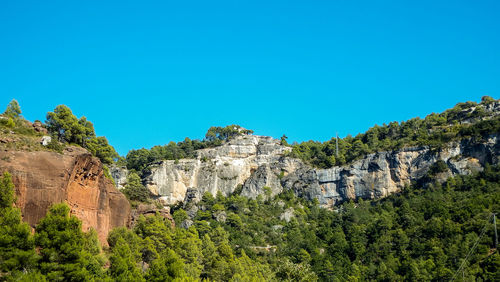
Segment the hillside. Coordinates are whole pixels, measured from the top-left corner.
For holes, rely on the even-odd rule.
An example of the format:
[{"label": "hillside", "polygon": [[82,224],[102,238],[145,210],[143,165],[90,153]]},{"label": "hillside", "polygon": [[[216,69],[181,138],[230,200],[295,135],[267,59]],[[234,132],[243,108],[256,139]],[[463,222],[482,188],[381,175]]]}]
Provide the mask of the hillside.
[{"label": "hillside", "polygon": [[96,136],[91,122],[84,117],[76,118],[63,104],[47,114],[47,122],[30,123],[22,117],[19,104],[12,102],[0,119],[0,172],[6,172],[0,179],[0,280],[73,280],[160,281],[178,279],[185,281],[209,280],[218,281],[344,281],[384,280],[437,281],[453,279],[458,272],[467,280],[495,281],[500,279],[500,258],[494,241],[493,214],[498,212],[500,203],[499,124],[500,101],[485,96],[481,103],[460,103],[455,108],[419,119],[375,127],[355,137],[289,145],[284,135],[281,140],[258,135],[237,125],[209,128],[205,140],[189,140],[146,149],[132,150],[124,159],[118,156],[105,137]]},{"label": "hillside", "polygon": [[[255,199],[259,195],[264,196],[268,188],[273,197],[284,191],[293,191],[296,196],[318,201],[321,206],[331,208],[339,203],[352,199],[375,199],[397,192],[414,181],[419,181],[436,162],[441,161],[446,164],[447,174],[441,176],[444,181],[448,176],[468,174],[481,170],[487,163],[498,164],[498,135],[500,128],[500,102],[485,96],[480,104],[470,102],[460,103],[455,107],[440,114],[432,114],[423,119],[412,119],[405,122],[373,127],[366,132],[353,138],[349,136],[338,141],[339,152],[335,150],[335,139],[324,143],[310,142],[289,146],[284,138],[277,140],[270,137],[239,133],[237,127],[211,128],[204,141],[191,140],[154,147],[149,150],[143,149],[130,151],[124,161],[126,167],[141,177],[143,183],[152,196],[167,205],[185,201],[187,195],[196,202],[206,191],[214,195],[220,192],[226,196],[236,193]],[[126,182],[127,170],[123,165],[111,167],[111,172],[119,188]],[[333,166],[324,165],[325,159],[338,160],[331,162],[341,164]],[[176,158],[180,156],[190,156],[187,158]]]},{"label": "hillside", "polygon": [[126,198],[114,186],[110,177],[106,177],[106,168],[100,160],[92,155],[87,149],[77,146],[62,142],[58,142],[55,136],[50,136],[45,124],[38,121],[32,123],[24,119],[20,114],[20,108],[17,104],[18,111],[13,114],[8,111],[0,116],[0,173],[8,172],[11,176],[15,189],[16,200],[15,205],[20,208],[24,220],[34,229],[52,205],[63,202],[67,203],[70,208],[70,213],[82,221],[82,228],[85,232],[91,229],[96,230],[99,239],[105,244],[108,234],[113,228],[128,225],[130,221],[130,206]]}]

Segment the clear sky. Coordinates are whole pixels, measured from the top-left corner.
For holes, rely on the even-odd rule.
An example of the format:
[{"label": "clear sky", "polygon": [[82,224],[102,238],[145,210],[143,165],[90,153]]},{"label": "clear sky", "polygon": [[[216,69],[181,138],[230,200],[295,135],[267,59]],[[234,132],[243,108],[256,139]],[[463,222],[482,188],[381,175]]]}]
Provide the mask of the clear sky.
[{"label": "clear sky", "polygon": [[342,136],[362,132],[373,125],[403,120],[442,111],[464,101],[478,101],[484,95],[500,98],[500,1],[346,1],[165,1],[42,1],[0,0],[0,107],[4,108],[12,98],[19,100],[25,118],[45,120],[45,114],[59,104],[67,104],[78,117],[84,115],[93,122],[98,135],[105,135],[122,156],[129,150],[191,138],[202,138],[209,126],[222,126],[234,123],[253,130],[257,134],[278,137],[285,133],[291,141],[328,140],[337,132]]}]

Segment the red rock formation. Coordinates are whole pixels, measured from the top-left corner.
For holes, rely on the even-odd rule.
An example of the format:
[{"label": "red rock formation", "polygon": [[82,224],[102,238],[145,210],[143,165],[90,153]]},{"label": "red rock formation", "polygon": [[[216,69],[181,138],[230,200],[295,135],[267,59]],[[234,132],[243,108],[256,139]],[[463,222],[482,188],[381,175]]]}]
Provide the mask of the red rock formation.
[{"label": "red rock formation", "polygon": [[141,215],[146,216],[154,216],[158,214],[159,215],[170,222],[172,228],[175,228],[175,222],[171,214],[170,213],[170,207],[158,208],[153,204],[139,204],[136,208],[132,210],[131,215],[131,219],[130,224],[131,228],[134,227],[137,222],[137,221]]},{"label": "red rock formation", "polygon": [[51,205],[55,203],[65,202],[71,207],[71,213],[78,217],[82,222],[83,231],[93,228],[98,232],[99,238],[103,245],[107,245],[106,236],[113,227],[127,226],[130,220],[130,205],[124,195],[117,190],[110,180],[104,176],[101,162],[82,148],[74,147],[68,147],[63,154],[40,151],[35,152],[15,151],[0,151],[0,171],[9,171],[12,175],[13,181],[15,185],[17,198],[16,205],[21,208],[23,219],[33,227],[43,218]]}]

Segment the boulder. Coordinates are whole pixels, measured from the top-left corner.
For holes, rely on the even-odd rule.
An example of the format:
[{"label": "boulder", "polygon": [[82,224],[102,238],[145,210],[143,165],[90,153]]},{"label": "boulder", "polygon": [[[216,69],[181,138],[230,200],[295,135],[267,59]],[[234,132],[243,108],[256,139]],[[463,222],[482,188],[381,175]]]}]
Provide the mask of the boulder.
[{"label": "boulder", "polygon": [[47,146],[51,143],[52,139],[51,136],[43,136],[40,142],[43,146]]}]

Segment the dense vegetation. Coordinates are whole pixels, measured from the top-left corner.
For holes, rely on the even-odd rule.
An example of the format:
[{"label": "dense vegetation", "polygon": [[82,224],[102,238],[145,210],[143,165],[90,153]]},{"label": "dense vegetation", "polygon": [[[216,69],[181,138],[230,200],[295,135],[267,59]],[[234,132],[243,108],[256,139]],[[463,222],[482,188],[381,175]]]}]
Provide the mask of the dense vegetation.
[{"label": "dense vegetation", "polygon": [[128,199],[133,206],[137,206],[136,205],[141,202],[146,203],[150,202],[151,193],[143,184],[141,179],[139,175],[134,171],[130,171],[127,176],[127,180],[125,186],[121,191]]},{"label": "dense vegetation", "polygon": [[118,156],[114,148],[110,145],[105,137],[97,137],[94,130],[93,124],[83,116],[79,120],[66,105],[60,105],[55,108],[54,112],[47,113],[47,118],[46,125],[49,132],[61,142],[66,143],[79,145],[89,150],[92,154],[100,159],[104,164],[110,164],[117,160]]},{"label": "dense vegetation", "polygon": [[[344,203],[336,212],[321,208],[316,203],[297,198],[291,193],[286,192],[274,197],[250,199],[237,195],[228,196],[204,194],[192,221],[188,216],[194,209],[187,207],[188,213],[179,207],[175,209],[174,218],[178,227],[172,228],[170,221],[160,216],[141,217],[133,229],[117,228],[108,235],[109,248],[101,252],[95,231],[82,232],[80,220],[69,214],[69,208],[64,204],[55,204],[37,226],[35,234],[31,235],[29,227],[21,221],[20,210],[12,206],[14,197],[12,181],[7,173],[0,179],[0,280],[39,281],[52,280],[89,281],[93,280],[144,281],[192,281],[206,279],[217,281],[265,281],[274,280],[297,281],[354,281],[371,280],[394,281],[439,281],[451,279],[461,264],[465,262],[463,272],[459,273],[467,281],[498,281],[500,277],[500,256],[494,245],[492,214],[500,209],[500,167],[486,166],[484,171],[472,176],[458,176],[441,183],[436,181],[429,185],[406,187],[404,191],[381,200]],[[188,229],[180,228],[188,223],[193,223]],[[471,255],[464,261],[470,251]]]},{"label": "dense vegetation", "polygon": [[336,149],[337,143],[335,138],[323,143],[314,141],[309,141],[294,145],[290,156],[298,158],[316,167],[327,168],[337,165],[343,165],[371,153],[382,151],[397,150],[404,147],[421,146],[439,147],[451,141],[467,138],[482,138],[486,135],[500,132],[500,116],[495,116],[496,112],[489,112],[485,109],[496,102],[493,98],[485,96],[479,104],[473,102],[459,103],[453,108],[439,114],[433,113],[423,119],[415,118],[400,123],[394,122],[380,126],[376,125],[365,132],[354,137],[350,136],[338,140],[338,155]]},{"label": "dense vegetation", "polygon": [[[63,203],[54,205],[36,227],[35,234],[31,234],[29,225],[22,222],[20,210],[12,205],[15,201],[11,176],[6,172],[0,179],[0,281],[195,281],[204,279],[218,281],[347,281],[379,280],[386,281],[432,281],[451,280],[463,263],[464,269],[458,274],[466,280],[500,281],[500,258],[493,239],[492,213],[498,212],[500,205],[500,166],[487,166],[483,172],[470,176],[458,176],[441,183],[434,178],[449,168],[439,160],[429,171],[423,181],[407,187],[400,193],[375,201],[346,202],[334,211],[320,208],[317,203],[298,198],[289,191],[271,198],[270,193],[251,200],[236,194],[227,197],[206,193],[199,204],[173,207],[173,215],[177,228],[160,215],[140,218],[132,229],[120,228],[113,230],[108,237],[109,247],[102,250],[95,231],[82,232],[80,220],[69,214],[69,207]],[[406,122],[373,127],[364,134],[339,140],[339,153],[335,158],[335,139],[324,143],[310,142],[293,145],[292,155],[318,167],[327,167],[351,161],[371,152],[418,145],[441,146],[447,142],[467,137],[482,138],[489,134],[499,132],[499,119],[485,109],[497,101],[485,96],[481,103],[462,103],[441,114],[432,114],[423,119],[413,119]],[[186,139],[182,142],[131,151],[121,162],[131,170],[123,192],[132,203],[149,202],[150,196],[140,177],[150,163],[164,159],[177,159],[196,156],[196,150],[220,145],[237,135],[252,133],[235,125],[210,128],[203,141]],[[75,144],[86,148],[105,163],[112,163],[118,156],[104,137],[96,137],[92,123],[84,117],[78,118],[64,105],[47,114],[46,127],[54,138],[48,149],[58,150],[66,144]],[[40,134],[22,117],[20,105],[13,99],[0,120],[1,133],[15,136],[26,147],[30,138],[39,140]],[[286,146],[286,135],[281,141]]]},{"label": "dense vegetation", "polygon": [[[204,195],[194,218],[194,225],[202,236],[221,226],[228,232],[231,246],[236,250],[244,251],[250,258],[267,263],[275,270],[286,261],[299,265],[309,266],[322,281],[356,281],[367,280],[400,281],[441,281],[451,279],[473,245],[479,239],[477,248],[469,258],[462,274],[466,280],[498,281],[500,277],[500,256],[494,245],[494,235],[491,215],[500,209],[500,168],[487,166],[484,172],[471,176],[459,176],[449,179],[444,183],[435,182],[430,185],[408,187],[402,192],[377,201],[365,201],[345,203],[335,211],[324,210],[316,204],[295,197],[291,192],[282,194],[273,199],[258,198],[253,200],[236,195],[227,198],[220,195],[213,197],[209,194]],[[179,209],[173,213],[177,223],[187,219],[185,210]],[[432,180],[439,171],[439,164],[430,174],[427,179]],[[286,212],[294,211],[289,222],[284,221]],[[486,231],[483,237],[478,238],[484,226]],[[221,212],[225,215],[225,223],[221,218]]]},{"label": "dense vegetation", "polygon": [[0,179],[0,281],[147,281],[194,281],[201,277],[213,280],[260,281],[272,279],[273,273],[269,267],[251,259],[242,252],[235,253],[229,244],[228,235],[220,226],[201,236],[194,227],[188,230],[173,227],[170,221],[160,216],[140,217],[133,229],[119,228],[110,232],[108,241],[110,248],[102,252],[95,231],[82,232],[81,221],[74,216],[69,216],[69,207],[65,204],[56,204],[51,207],[46,217],[42,219],[36,227],[35,234],[31,234],[29,226],[22,222],[20,210],[13,206],[14,194],[11,176],[6,172]]},{"label": "dense vegetation", "polygon": [[16,149],[31,150],[51,150],[61,152],[66,145],[70,144],[80,146],[87,149],[92,154],[100,159],[104,164],[113,164],[119,157],[114,148],[109,144],[107,138],[102,136],[98,137],[95,133],[93,124],[84,117],[78,119],[66,105],[58,105],[53,112],[47,113],[47,120],[45,125],[39,121],[35,121],[45,128],[52,137],[52,141],[44,148],[40,143],[40,139],[43,135],[43,132],[37,132],[29,121],[25,120],[21,114],[22,113],[20,105],[16,100],[12,100],[8,105],[5,111],[0,117],[0,133],[14,138],[7,145],[12,146]]}]

